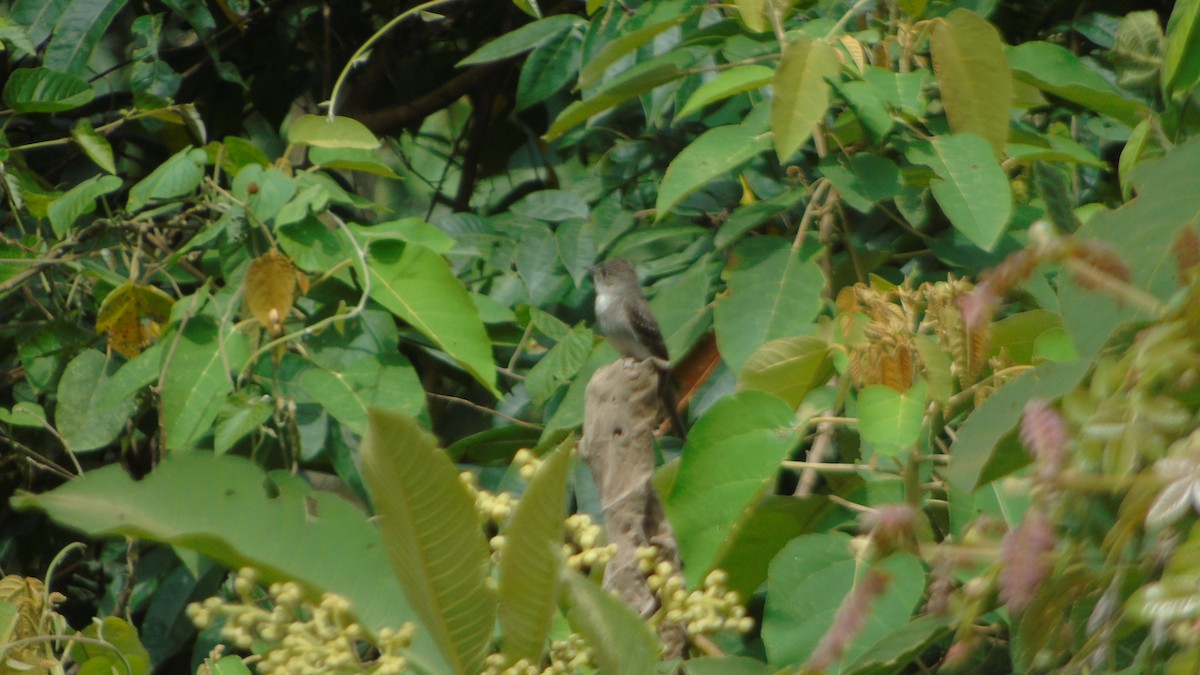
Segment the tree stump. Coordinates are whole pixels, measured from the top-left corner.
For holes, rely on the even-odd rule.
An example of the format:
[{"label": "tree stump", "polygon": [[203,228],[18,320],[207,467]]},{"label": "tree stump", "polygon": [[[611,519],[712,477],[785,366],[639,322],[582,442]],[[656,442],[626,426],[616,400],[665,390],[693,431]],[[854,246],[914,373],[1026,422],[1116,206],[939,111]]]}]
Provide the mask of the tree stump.
[{"label": "tree stump", "polygon": [[[645,619],[659,609],[659,600],[647,585],[645,576],[638,568],[636,552],[639,547],[657,546],[659,560],[670,561],[678,570],[679,562],[677,541],[651,480],[655,467],[653,436],[659,411],[658,385],[660,374],[651,362],[625,358],[596,371],[589,382],[585,394],[585,418],[579,454],[592,470],[599,491],[609,542],[617,545],[617,553],[605,568],[604,588],[614,592]],[[682,657],[687,642],[683,626],[663,621],[658,632],[667,659]]]}]

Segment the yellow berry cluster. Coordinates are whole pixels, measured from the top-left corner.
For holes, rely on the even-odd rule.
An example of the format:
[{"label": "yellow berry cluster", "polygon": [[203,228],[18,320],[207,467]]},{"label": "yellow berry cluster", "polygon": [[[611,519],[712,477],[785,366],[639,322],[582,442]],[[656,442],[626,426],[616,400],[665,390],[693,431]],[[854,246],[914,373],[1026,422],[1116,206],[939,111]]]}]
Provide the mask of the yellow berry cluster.
[{"label": "yellow berry cluster", "polygon": [[567,566],[574,570],[581,570],[606,564],[617,554],[617,544],[598,545],[603,529],[593,522],[587,514],[573,514],[566,519],[565,525],[568,541],[563,547],[564,554],[567,558]]},{"label": "yellow berry cluster", "polygon": [[678,569],[668,561],[659,561],[657,547],[642,547],[638,551],[639,568],[647,575],[647,586],[661,598],[662,606],[655,621],[684,625],[690,635],[710,634],[722,631],[732,631],[745,634],[753,628],[753,619],[747,616],[739,594],[726,588],[727,574],[722,570],[714,570],[707,575],[702,588],[688,592],[683,578]]},{"label": "yellow berry cluster", "polygon": [[[233,587],[242,602],[230,603],[218,597],[210,597],[202,603],[191,603],[187,609],[187,615],[199,629],[208,628],[220,617],[225,620],[220,632],[221,638],[239,650],[248,650],[252,647],[265,655],[257,663],[258,672],[281,675],[298,672],[370,672],[379,675],[397,675],[405,671],[407,663],[403,653],[410,645],[416,628],[408,622],[399,630],[383,629],[373,642],[362,627],[352,619],[350,603],[343,597],[326,592],[318,606],[306,600],[300,586],[293,582],[274,583],[269,586],[264,596],[257,583],[258,577],[256,570],[243,568],[235,575]],[[360,647],[372,642],[378,650],[378,656],[365,664],[360,658]]]},{"label": "yellow berry cluster", "polygon": [[506,656],[500,653],[490,655],[487,659],[487,665],[481,675],[566,675],[593,670],[594,666],[591,661],[592,652],[586,642],[578,634],[571,633],[565,639],[552,642],[549,651],[550,663],[543,668],[538,664],[533,664],[523,659],[509,665]]}]

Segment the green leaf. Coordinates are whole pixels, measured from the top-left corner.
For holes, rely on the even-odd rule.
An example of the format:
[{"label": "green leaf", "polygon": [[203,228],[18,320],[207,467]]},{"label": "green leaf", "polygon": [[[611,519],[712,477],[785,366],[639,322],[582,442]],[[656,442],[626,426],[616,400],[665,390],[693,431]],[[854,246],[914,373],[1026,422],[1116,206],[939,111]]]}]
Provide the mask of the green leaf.
[{"label": "green leaf", "polygon": [[647,24],[609,42],[595,54],[590,55],[580,73],[577,88],[587,90],[612,65],[622,58],[648,42],[661,33],[681,23],[691,16],[691,11],[684,11],[665,20]]},{"label": "green leaf", "polygon": [[820,164],[821,171],[830,181],[849,206],[863,213],[868,213],[874,210],[876,203],[892,198],[899,194],[903,186],[898,165],[890,159],[866,152],[858,152],[847,160],[840,156],[830,156]]},{"label": "green leaf", "polygon": [[744,240],[735,249],[725,294],[717,300],[714,317],[718,346],[723,359],[733,372],[738,372],[749,357],[765,343],[776,338],[801,336],[812,331],[812,321],[821,307],[821,291],[825,284],[825,278],[813,257],[792,250],[789,242],[771,236]]},{"label": "green leaf", "polygon": [[445,254],[455,246],[455,240],[441,230],[417,217],[407,217],[396,220],[364,225],[349,223],[349,229],[364,248],[378,241],[398,241],[421,245],[439,254]]},{"label": "green leaf", "polygon": [[[217,458],[207,453],[168,453],[165,459],[141,481],[135,481],[116,463],[88,471],[86,480],[72,481],[42,494],[19,492],[11,501],[16,509],[39,509],[63,525],[92,536],[131,536],[195,550],[232,569],[249,566],[261,571],[266,582],[293,580],[301,584],[317,599],[324,590],[346,596],[355,616],[371,633],[417,619],[391,571],[379,532],[361,511],[334,494],[312,490],[299,479],[278,471],[269,475],[246,459],[229,455]],[[427,661],[440,662],[426,630],[418,630],[414,652]]]},{"label": "green leaf", "polygon": [[243,438],[260,429],[271,418],[276,406],[266,397],[260,396],[252,399],[240,394],[229,398],[216,418],[214,449],[215,454],[221,455],[232,449],[235,444]]},{"label": "green leaf", "polygon": [[[832,625],[833,619],[846,596],[852,592],[864,574],[873,568],[885,573],[889,578],[886,590],[871,601],[861,628],[846,647],[841,663],[850,663],[870,653],[871,647],[898,627],[907,624],[924,591],[925,574],[921,562],[912,555],[901,553],[893,554],[873,567],[855,556],[849,536],[841,533],[803,535],[790,542],[771,563],[762,632],[769,663],[777,668],[806,660]],[[835,663],[827,672],[845,672]]]},{"label": "green leaf", "polygon": [[698,585],[733,539],[741,522],[747,517],[750,507],[771,483],[782,461],[798,442],[797,419],[791,408],[781,400],[761,392],[745,391],[720,400],[707,410],[691,430],[675,481],[664,506],[678,539],[685,577],[692,588]]},{"label": "green leaf", "polygon": [[374,503],[382,537],[397,578],[421,620],[422,629],[429,632],[456,673],[479,673],[496,617],[496,598],[489,586],[489,550],[475,500],[458,475],[458,471],[428,432],[422,430],[414,418],[396,413],[372,410],[367,432],[360,447],[363,468],[362,475]]},{"label": "green leaf", "polygon": [[210,430],[227,396],[233,389],[231,371],[239,371],[250,355],[249,337],[205,315],[197,315],[189,318],[181,333],[174,331],[163,339],[168,344],[174,343],[164,364],[165,372],[162,382],[162,425],[165,429],[165,445],[168,450],[188,450]]},{"label": "green leaf", "polygon": [[531,368],[527,374],[525,384],[533,405],[539,407],[545,404],[559,389],[572,381],[577,375],[589,356],[594,342],[594,333],[586,327],[578,326],[562,339]]},{"label": "green leaf", "polygon": [[434,342],[497,397],[495,364],[492,356],[490,340],[470,296],[441,256],[422,246],[378,241],[370,248],[368,260],[371,283],[371,297]]},{"label": "green leaf", "polygon": [[712,567],[723,570],[728,574],[727,589],[738,592],[744,598],[750,598],[767,578],[769,563],[789,541],[820,526],[835,507],[827,497],[818,495],[800,498],[790,495],[768,495],[752,507],[752,511],[740,521],[733,539]]},{"label": "green leaf", "polygon": [[19,402],[14,404],[11,411],[0,407],[0,422],[16,426],[43,429],[46,425],[46,417],[45,412],[41,405],[31,402]]},{"label": "green leaf", "polygon": [[499,561],[499,619],[503,638],[502,652],[512,660],[526,659],[531,663],[539,662],[542,658],[555,614],[561,576],[564,570],[562,551],[567,482],[571,465],[573,439],[569,439],[545,457],[514,510],[511,523],[504,531],[505,543]]},{"label": "green leaf", "polygon": [[69,5],[58,18],[43,57],[43,64],[52,69],[79,75],[85,72],[92,53],[115,17],[126,4],[126,0],[71,0]]},{"label": "green leaf", "polygon": [[801,34],[787,45],[772,81],[774,96],[771,103],[770,118],[776,152],[781,162],[787,162],[808,140],[816,124],[823,119],[829,105],[829,84],[826,79],[837,75],[840,67],[836,52],[829,44]]},{"label": "green leaf", "polygon": [[193,150],[190,146],[169,158],[148,175],[131,188],[127,208],[131,212],[139,211],[152,201],[174,199],[188,195],[198,188],[204,178],[204,163],[206,159],[203,151]]},{"label": "green leaf", "polygon": [[895,126],[895,122],[884,98],[875,88],[862,81],[835,82],[837,91],[845,98],[851,110],[870,139],[875,142],[881,142]]},{"label": "green leaf", "polygon": [[1185,94],[1191,91],[1200,79],[1200,0],[1178,0],[1174,5],[1167,27],[1167,43],[1161,75],[1161,85],[1164,97],[1169,100],[1180,94]]},{"label": "green leaf", "polygon": [[581,49],[583,40],[579,33],[571,30],[536,47],[523,64],[518,81],[516,96],[516,110],[524,110],[547,99],[567,86],[578,73],[581,63]]},{"label": "green leaf", "polygon": [[670,52],[636,65],[600,87],[591,97],[571,104],[561,111],[544,135],[545,140],[551,141],[594,116],[648,92],[659,86],[683,77],[698,58],[698,53],[692,50]]},{"label": "green leaf", "polygon": [[686,117],[714,102],[728,98],[741,93],[758,89],[770,83],[775,72],[772,68],[761,65],[742,65],[722,70],[712,79],[698,87],[691,95],[677,115],[676,120]]},{"label": "green leaf", "polygon": [[928,166],[939,176],[931,182],[931,192],[953,226],[970,241],[989,252],[1001,238],[1012,214],[1012,197],[1006,176],[996,160],[991,147],[984,139],[972,132],[947,136],[937,136],[927,143],[923,142],[912,145],[907,154],[910,161]]},{"label": "green leaf", "polygon": [[150,671],[150,656],[140,641],[135,627],[122,619],[114,616],[96,620],[79,632],[85,637],[103,641],[103,645],[82,641],[73,643],[70,649],[71,659],[78,664],[81,675],[89,675],[101,673],[128,673],[128,675],[148,675]]},{"label": "green leaf", "polygon": [[568,620],[574,632],[582,636],[590,647],[600,673],[654,673],[659,662],[659,642],[646,622],[624,603],[575,571],[564,571],[564,581]]},{"label": "green leaf", "polygon": [[856,675],[887,675],[903,671],[906,666],[914,662],[921,654],[949,631],[946,618],[933,615],[923,615],[892,630],[864,651],[859,658],[852,662],[846,672]]},{"label": "green leaf", "polygon": [[106,397],[106,386],[109,381],[105,356],[97,350],[89,349],[82,352],[67,365],[58,386],[58,404],[55,410],[55,419],[58,431],[69,451],[78,453],[103,448],[117,439],[125,424],[136,409],[133,397],[114,400]]},{"label": "green leaf", "polygon": [[917,382],[905,393],[898,392],[885,385],[871,385],[863,388],[859,393],[858,399],[859,431],[863,441],[876,451],[893,457],[903,449],[912,447],[919,438],[924,417],[926,387],[923,382]]},{"label": "green leaf", "polygon": [[49,37],[57,21],[71,0],[15,0],[11,4],[10,17],[18,24],[28,29],[30,39],[35,45],[39,45]]},{"label": "green leaf", "polygon": [[945,472],[946,478],[960,490],[971,491],[1006,474],[988,470],[991,465],[1003,465],[1009,472],[1028,462],[1028,457],[1013,459],[996,456],[1006,451],[1000,441],[1013,430],[1019,421],[1026,402],[1034,398],[1053,399],[1064,395],[1076,386],[1090,369],[1089,360],[1068,362],[1046,362],[1018,375],[988,397],[967,419],[958,429],[957,436],[950,450],[953,460]]},{"label": "green leaf", "polygon": [[829,345],[826,341],[813,337],[779,338],[766,343],[752,354],[738,373],[738,390],[751,389],[766,392],[784,400],[795,410],[811,390],[826,383],[833,373],[834,368]]},{"label": "green leaf", "polygon": [[116,169],[112,149],[107,139],[93,129],[86,119],[80,119],[72,129],[72,137],[89,158],[101,168],[111,174],[116,174]]},{"label": "green leaf", "polygon": [[555,223],[574,219],[587,220],[590,214],[590,210],[586,201],[574,192],[567,190],[550,189],[534,192],[521,199],[512,205],[509,210],[516,215]]},{"label": "green leaf", "polygon": [[1045,332],[1057,329],[1061,329],[1063,325],[1062,317],[1048,310],[1038,309],[1011,315],[993,323],[990,329],[990,342],[988,356],[997,355],[1003,349],[1012,361],[1018,364],[1033,364],[1034,348],[1037,341]]},{"label": "green leaf", "polygon": [[311,115],[303,115],[295,120],[289,128],[287,134],[288,143],[301,144],[324,148],[348,148],[373,149],[380,146],[380,142],[368,128],[356,120],[347,117],[337,116],[330,120],[327,116]]},{"label": "green leaf", "polygon": [[1048,42],[1032,41],[1008,49],[1008,61],[1016,77],[1046,92],[1111,117],[1130,127],[1134,126],[1149,113],[1146,106],[1137,100],[1125,97],[1115,90],[1102,76],[1065,48]]},{"label": "green leaf", "polygon": [[695,139],[676,156],[668,167],[660,185],[656,202],[656,219],[661,220],[684,199],[717,178],[726,177],[735,172],[743,165],[770,147],[770,136],[761,132],[754,124],[719,126],[708,130]]},{"label": "green leaf", "polygon": [[91,102],[95,96],[95,91],[86,81],[72,74],[61,72],[48,68],[19,68],[11,72],[4,87],[3,98],[7,105],[18,113],[55,113],[73,109]]},{"label": "green leaf", "polygon": [[48,207],[48,216],[55,234],[60,239],[65,237],[78,218],[94,211],[96,207],[96,199],[120,189],[123,183],[119,177],[111,175],[95,176],[81,183],[54,200]]},{"label": "green leaf", "polygon": [[389,166],[382,161],[375,151],[359,148],[347,148],[343,147],[331,148],[314,146],[308,151],[309,160],[325,169],[333,169],[357,171],[394,179],[401,178]]},{"label": "green leaf", "polygon": [[576,27],[586,24],[580,17],[569,14],[560,14],[532,22],[492,40],[465,58],[458,62],[459,67],[493,62],[511,58],[546,44]]},{"label": "green leaf", "polygon": [[315,368],[304,371],[299,381],[313,399],[320,404],[347,429],[360,435],[367,431],[368,408],[414,416],[424,410],[425,392],[415,370],[406,358],[399,354],[375,354],[354,362],[341,371]]},{"label": "green leaf", "polygon": [[1009,131],[1009,121],[1013,95],[1012,77],[999,33],[991,23],[967,9],[959,8],[950,12],[944,19],[934,21],[931,37],[931,51],[934,69],[945,110],[954,133],[969,132],[976,133],[990,144],[996,158],[1002,158]]}]

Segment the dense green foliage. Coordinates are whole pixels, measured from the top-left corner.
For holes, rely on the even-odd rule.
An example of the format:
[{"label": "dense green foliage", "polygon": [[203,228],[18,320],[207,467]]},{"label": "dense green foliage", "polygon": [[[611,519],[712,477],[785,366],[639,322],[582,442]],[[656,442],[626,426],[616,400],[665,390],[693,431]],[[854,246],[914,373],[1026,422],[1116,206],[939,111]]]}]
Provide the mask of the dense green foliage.
[{"label": "dense green foliage", "polygon": [[[686,444],[665,437],[656,485],[678,538],[686,588],[717,603],[740,593],[756,626],[692,621],[687,673],[1006,671],[1197,672],[1200,520],[1200,189],[1200,3],[1001,3],[994,0],[539,2],[324,3],[312,0],[13,0],[0,15],[3,124],[0,128],[0,445],[0,639],[8,659],[70,661],[134,672],[195,670],[221,637],[220,598],[275,603],[277,624],[326,617],[364,652],[339,655],[372,672],[480,673],[552,659],[584,673],[664,671],[653,636],[671,603],[646,623],[592,582],[602,572],[587,528],[564,523],[564,503],[601,521],[595,485],[571,454],[590,375],[617,355],[591,328],[589,266],[619,256],[636,263],[663,329],[694,424]],[[278,660],[334,657],[283,650],[263,634],[238,642],[231,646]],[[210,659],[213,672],[246,672],[240,658]],[[87,629],[71,648],[48,639]]]}]

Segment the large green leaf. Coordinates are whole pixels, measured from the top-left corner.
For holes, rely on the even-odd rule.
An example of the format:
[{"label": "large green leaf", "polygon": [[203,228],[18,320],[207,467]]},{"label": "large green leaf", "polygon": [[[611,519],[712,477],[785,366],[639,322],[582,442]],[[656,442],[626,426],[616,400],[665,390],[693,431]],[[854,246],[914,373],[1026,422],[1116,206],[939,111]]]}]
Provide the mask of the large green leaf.
[{"label": "large green leaf", "polygon": [[931,181],[931,191],[953,226],[975,245],[990,251],[1000,239],[1012,214],[1012,197],[1006,176],[996,160],[991,146],[981,137],[972,133],[961,133],[948,136],[937,136],[927,143],[918,143],[911,146],[907,154],[910,161],[928,166],[938,174],[938,178]]},{"label": "large green leaf", "polygon": [[565,571],[565,594],[568,619],[573,630],[583,637],[592,650],[600,673],[654,673],[659,662],[659,643],[647,624],[632,609],[588,579],[572,571]]},{"label": "large green leaf", "polygon": [[670,52],[641,63],[607,82],[589,97],[571,104],[561,111],[545,133],[545,140],[551,141],[594,116],[648,92],[661,85],[686,76],[688,70],[700,56],[698,50],[682,50]]},{"label": "large green leaf", "polygon": [[582,38],[577,31],[568,31],[536,48],[527,58],[522,68],[518,81],[516,96],[516,110],[523,110],[547,99],[567,86],[577,74],[580,69]]},{"label": "large green leaf", "polygon": [[[676,3],[660,3],[663,7],[673,4],[679,13],[664,20],[646,24],[605,44],[603,48],[589,58],[580,72],[578,88],[585,89],[591,86],[609,67],[625,56],[663,32],[681,23],[691,15],[691,11],[684,11],[686,3],[674,2]],[[653,8],[647,5],[648,10]]]},{"label": "large green leaf", "polygon": [[108,364],[103,353],[93,349],[89,349],[82,352],[68,364],[59,382],[55,415],[56,427],[69,451],[81,452],[103,448],[115,440],[136,408],[133,397],[112,398],[107,385],[110,380],[107,370]]},{"label": "large green leaf", "polygon": [[172,347],[164,353],[165,374],[162,381],[161,423],[165,430],[165,445],[168,450],[186,450],[192,448],[200,438],[209,432],[227,396],[233,389],[231,371],[236,372],[244,365],[250,354],[249,340],[247,336],[207,315],[197,315],[189,318],[181,333],[172,331],[163,340]]},{"label": "large green leaf", "polygon": [[49,37],[56,23],[72,0],[14,0],[11,4],[9,15],[17,24],[27,28],[30,40],[34,45],[39,45]]},{"label": "large green leaf", "polygon": [[313,115],[303,115],[295,120],[288,129],[287,136],[289,143],[302,144],[325,148],[348,148],[371,149],[379,147],[380,142],[366,126],[354,119],[338,116],[331,119],[325,116]]},{"label": "large green leaf", "polygon": [[776,339],[766,343],[751,355],[738,374],[738,389],[752,389],[762,391],[781,398],[794,408],[798,407],[809,391],[824,384],[833,373],[833,361],[829,344],[824,340],[813,337],[793,337]]},{"label": "large green leaf", "polygon": [[871,601],[861,628],[846,647],[841,663],[833,665],[825,672],[834,673],[848,672],[840,664],[852,662],[870,651],[875,643],[907,624],[924,591],[925,573],[920,560],[908,554],[894,554],[874,567],[856,557],[849,536],[841,533],[803,535],[790,542],[771,563],[762,632],[769,663],[777,667],[802,662],[809,657],[833,623],[833,619],[846,596],[851,593],[869,570],[881,570],[889,579],[885,591]]},{"label": "large green leaf", "polygon": [[749,515],[751,506],[776,475],[779,464],[799,441],[796,416],[788,405],[779,399],[761,392],[747,391],[720,400],[707,410],[691,430],[676,478],[664,506],[678,539],[685,577],[691,586],[698,585],[733,539],[739,524]]},{"label": "large green leaf", "polygon": [[[374,634],[384,627],[396,628],[417,618],[392,573],[378,531],[360,511],[336,495],[312,491],[302,481],[281,471],[268,475],[246,459],[232,456],[216,457],[206,453],[169,454],[144,480],[134,481],[119,464],[111,464],[88,472],[85,477],[43,494],[20,493],[11,501],[16,508],[38,508],[60,523],[91,536],[134,536],[200,552],[232,569],[248,566],[260,569],[266,581],[294,580],[302,584],[317,598],[324,590],[346,596],[361,624]],[[426,630],[418,629],[413,652],[429,665],[442,663]]]},{"label": "large green leaf", "polygon": [[374,354],[356,361],[342,370],[314,368],[304,371],[299,380],[315,402],[320,404],[346,428],[360,435],[366,432],[368,419],[368,407],[415,416],[422,411],[425,400],[425,392],[413,367],[402,354]]},{"label": "large green leaf", "polygon": [[536,406],[543,405],[563,386],[571,382],[585,363],[593,347],[594,335],[590,329],[580,326],[575,328],[563,338],[532,367],[527,374],[525,383],[532,403]]},{"label": "large green leaf", "polygon": [[369,249],[368,264],[371,281],[371,297],[419,331],[458,362],[463,368],[497,396],[495,366],[491,351],[491,344],[476,307],[444,258],[423,246],[390,241],[375,242]]},{"label": "large green leaf", "polygon": [[458,67],[487,63],[506,59],[527,52],[553,40],[571,29],[584,23],[580,17],[570,14],[561,14],[538,20],[520,27],[489,42],[458,62]]},{"label": "large green leaf", "polygon": [[741,124],[715,127],[704,132],[680,152],[672,161],[661,181],[656,202],[656,219],[661,220],[685,198],[714,180],[735,173],[742,165],[770,148],[770,136],[759,129],[757,124]]},{"label": "large green leaf", "polygon": [[956,132],[974,132],[990,143],[997,158],[1002,157],[1009,130],[1009,120],[1013,94],[1012,78],[998,31],[992,24],[970,10],[959,8],[950,12],[944,19],[935,21],[931,36],[931,53],[942,100],[952,129]]},{"label": "large green leaf", "polygon": [[367,432],[360,447],[363,478],[374,502],[382,536],[396,575],[424,629],[429,632],[456,673],[476,673],[481,670],[488,640],[493,630],[497,611],[494,591],[489,586],[489,550],[475,500],[458,475],[458,471],[430,434],[422,429],[414,418],[395,413],[371,410]]},{"label": "large green leaf", "polygon": [[1090,109],[1110,116],[1132,128],[1149,113],[1144,103],[1120,94],[1102,76],[1065,48],[1048,42],[1032,41],[1008,49],[1008,61],[1016,77],[1049,93]]},{"label": "large green leaf", "polygon": [[43,58],[43,64],[50,68],[79,75],[84,75],[92,53],[117,14],[125,5],[128,0],[73,0],[58,18]]},{"label": "large green leaf", "polygon": [[95,176],[77,185],[53,201],[48,208],[48,216],[56,236],[60,238],[65,237],[78,218],[95,210],[98,198],[116,191],[122,186],[122,180],[116,176]]},{"label": "large green leaf", "polygon": [[677,115],[677,119],[685,117],[714,102],[728,98],[737,94],[758,89],[771,83],[775,72],[771,67],[752,64],[732,67],[721,71],[712,79],[698,87],[692,94]]},{"label": "large green leaf", "polygon": [[511,523],[504,532],[505,540],[499,563],[499,618],[503,637],[502,652],[512,660],[525,659],[531,663],[538,663],[542,658],[557,606],[561,576],[564,570],[562,551],[567,481],[571,464],[574,439],[570,439],[545,457],[514,510]]},{"label": "large green leaf", "polygon": [[770,118],[776,152],[781,162],[786,162],[801,148],[811,135],[817,123],[823,119],[829,104],[829,84],[825,79],[835,76],[840,68],[836,51],[827,43],[801,34],[787,45],[772,81],[774,96],[771,105]]},{"label": "large green leaf", "polygon": [[1161,87],[1165,98],[1170,99],[1179,94],[1187,94],[1200,80],[1200,0],[1180,0],[1175,2],[1167,27],[1167,40],[1166,51],[1161,72]]},{"label": "large green leaf", "polygon": [[786,240],[770,237],[761,237],[743,241],[736,248],[728,275],[726,292],[717,300],[714,319],[719,350],[726,364],[736,373],[751,355],[767,342],[778,338],[799,336],[811,332],[811,323],[821,306],[821,292],[825,284],[824,276],[812,257],[794,250]]},{"label": "large green leaf", "polygon": [[786,544],[797,536],[807,533],[826,524],[825,517],[837,507],[825,496],[820,494],[798,499],[792,495],[768,495],[752,507],[752,511],[740,521],[733,539],[714,563],[713,567],[724,570],[728,576],[726,588],[739,593],[744,599],[753,595],[767,578],[769,563]]},{"label": "large green leaf", "polygon": [[917,382],[906,392],[898,392],[885,385],[872,385],[862,388],[858,396],[859,431],[863,441],[876,451],[891,456],[914,445],[920,436],[924,416],[926,385],[922,382]]},{"label": "large green leaf", "polygon": [[73,109],[89,103],[95,96],[95,91],[86,81],[74,75],[47,68],[20,68],[11,72],[4,87],[3,96],[5,103],[17,113],[55,113]]},{"label": "large green leaf", "polygon": [[169,158],[148,175],[132,187],[130,191],[127,207],[130,212],[138,211],[152,201],[178,198],[189,194],[195,190],[203,180],[206,157],[204,151],[188,147]]}]

